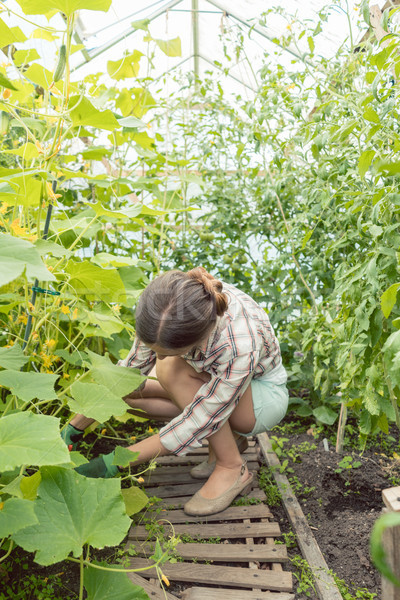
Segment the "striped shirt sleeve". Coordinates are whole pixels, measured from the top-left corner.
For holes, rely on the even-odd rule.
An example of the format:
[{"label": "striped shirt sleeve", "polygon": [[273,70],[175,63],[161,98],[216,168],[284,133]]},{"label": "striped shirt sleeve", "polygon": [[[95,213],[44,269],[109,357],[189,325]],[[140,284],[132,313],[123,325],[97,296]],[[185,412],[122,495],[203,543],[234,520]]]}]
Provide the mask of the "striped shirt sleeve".
[{"label": "striped shirt sleeve", "polygon": [[248,353],[225,360],[221,357],[221,366],[217,367],[209,382],[204,384],[198,391],[193,400],[184,410],[181,414],[160,430],[160,438],[162,445],[176,455],[184,455],[191,450],[201,446],[201,441],[216,432],[228,419],[236,406],[239,399],[250,383],[256,365],[258,361],[258,351],[252,351]]},{"label": "striped shirt sleeve", "polygon": [[[139,369],[142,375],[148,375],[156,363],[156,353],[146,346],[136,338],[126,358],[117,362],[118,366],[128,367]],[[139,390],[143,388],[145,383],[145,382],[140,386]]]}]

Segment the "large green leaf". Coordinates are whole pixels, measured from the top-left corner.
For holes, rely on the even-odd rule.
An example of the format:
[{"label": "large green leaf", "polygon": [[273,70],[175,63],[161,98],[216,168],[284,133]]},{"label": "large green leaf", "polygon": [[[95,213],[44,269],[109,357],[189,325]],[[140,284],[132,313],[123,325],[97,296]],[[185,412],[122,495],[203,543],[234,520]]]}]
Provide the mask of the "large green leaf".
[{"label": "large green leaf", "polygon": [[102,300],[106,302],[122,302],[125,298],[125,289],[121,279],[117,270],[113,268],[109,269],[103,269],[88,261],[78,262],[70,260],[66,267],[66,272],[70,274],[70,284],[74,289],[78,296],[82,295],[87,296],[89,300]]},{"label": "large green leaf", "polygon": [[71,385],[71,392],[74,398],[67,401],[72,411],[83,414],[88,418],[92,418],[100,422],[107,421],[110,417],[114,415],[118,416],[123,414],[127,408],[126,404],[121,397],[111,393],[107,387],[92,383],[84,383],[77,381]]},{"label": "large green leaf", "polygon": [[110,309],[104,304],[100,303],[99,306],[96,306],[96,310],[85,310],[86,316],[84,319],[80,318],[81,322],[86,322],[90,323],[94,326],[86,329],[86,335],[92,335],[99,336],[111,339],[113,334],[120,333],[125,326],[119,317]]},{"label": "large green leaf", "polygon": [[[6,201],[9,206],[22,205],[27,207],[34,206],[38,206],[41,200],[42,188],[42,183],[39,179],[35,179],[33,175],[29,175],[22,173],[17,173],[9,176],[5,182],[9,187],[6,189],[0,191],[0,201]],[[37,125],[41,122],[38,120],[33,120]]]},{"label": "large green leaf", "polygon": [[137,389],[146,378],[137,371],[131,368],[114,365],[107,356],[100,356],[88,350],[91,364],[92,365],[88,375],[92,376],[95,382],[106,387],[109,390],[122,397]]},{"label": "large green leaf", "polygon": [[32,64],[26,70],[23,74],[26,79],[42,87],[47,90],[50,86],[53,80],[53,73],[41,65],[37,64]]},{"label": "large green leaf", "polygon": [[139,67],[140,58],[144,55],[139,51],[134,49],[133,53],[125,55],[123,58],[117,61],[111,61],[111,60],[107,62],[107,71],[110,76],[117,81],[128,78],[137,77],[139,71],[140,65]]},{"label": "large green leaf", "polygon": [[181,38],[177,37],[169,40],[154,39],[154,40],[159,47],[167,56],[172,57],[178,57],[182,55],[181,48]]},{"label": "large green leaf", "polygon": [[138,487],[131,486],[133,487],[127,488],[122,490],[122,495],[125,503],[126,509],[127,514],[130,516],[139,512],[147,505],[149,499],[143,491]]},{"label": "large green leaf", "polygon": [[13,90],[17,90],[17,89],[13,84],[4,74],[0,72],[0,86]]},{"label": "large green leaf", "polygon": [[21,529],[34,524],[38,522],[38,521],[34,512],[34,507],[32,502],[28,500],[17,498],[10,498],[4,502],[3,506],[0,510],[0,538],[3,538],[15,533]]},{"label": "large green leaf", "polygon": [[59,419],[50,416],[34,414],[30,412],[21,412],[1,417],[0,422],[0,471],[8,471],[23,465],[51,465],[69,462],[69,452],[59,433]]},{"label": "large green leaf", "polygon": [[6,25],[2,19],[0,19],[0,33],[1,47],[3,47],[20,42],[24,42],[27,38],[23,33],[18,27],[10,28]]},{"label": "large green leaf", "polygon": [[60,467],[43,467],[41,470],[42,480],[38,490],[38,497],[34,502],[38,524],[26,528],[14,535],[13,539],[27,551],[36,552],[35,560],[40,564],[47,565],[63,560],[72,552],[76,558],[82,554],[84,545],[88,544],[96,548],[102,548],[119,544],[126,534],[131,522],[125,511],[125,505],[122,498],[119,479],[90,479],[78,474],[74,471]]},{"label": "large green leaf", "polygon": [[55,9],[69,16],[76,10],[90,10],[107,12],[111,5],[111,0],[16,0],[26,15],[37,14],[46,14],[53,9]]},{"label": "large green leaf", "polygon": [[55,281],[54,275],[47,270],[36,248],[29,242],[6,234],[0,233],[0,261],[1,265],[0,274],[0,287],[14,280],[25,272],[26,276],[30,281],[36,278],[41,281]]},{"label": "large green leaf", "polygon": [[397,293],[400,286],[400,283],[395,283],[388,288],[381,296],[381,305],[383,314],[387,318],[389,317],[394,306],[396,302]]},{"label": "large green leaf", "polygon": [[107,563],[94,563],[104,566],[108,570],[100,570],[90,567],[86,570],[84,579],[85,583],[85,587],[88,594],[87,600],[149,600],[149,596],[141,587],[134,584],[130,581],[127,574],[119,572],[113,573],[108,569],[121,568],[121,565],[114,565]]},{"label": "large green leaf", "polygon": [[23,354],[21,347],[17,343],[11,347],[0,347],[0,367],[6,369],[20,370],[29,359],[29,358]]},{"label": "large green leaf", "polygon": [[372,161],[376,153],[374,150],[365,150],[361,155],[358,164],[358,168],[361,179],[362,178],[364,177],[371,164]]},{"label": "large green leaf", "polygon": [[89,126],[110,131],[120,127],[120,125],[112,112],[108,109],[101,111],[96,108],[87,98],[76,95],[71,97],[69,102],[70,114],[71,119],[74,126]]},{"label": "large green leaf", "polygon": [[336,420],[338,415],[336,411],[327,406],[323,405],[319,406],[312,411],[316,419],[323,423],[328,425],[332,425]]},{"label": "large green leaf", "polygon": [[54,386],[59,376],[51,374],[31,372],[25,372],[10,370],[5,370],[0,372],[0,384],[8,389],[19,398],[27,402],[36,398],[43,400],[51,400],[57,397]]},{"label": "large green leaf", "polygon": [[127,467],[138,458],[140,452],[133,452],[128,448],[120,446],[116,446],[114,453],[114,457],[113,464],[123,467]]}]

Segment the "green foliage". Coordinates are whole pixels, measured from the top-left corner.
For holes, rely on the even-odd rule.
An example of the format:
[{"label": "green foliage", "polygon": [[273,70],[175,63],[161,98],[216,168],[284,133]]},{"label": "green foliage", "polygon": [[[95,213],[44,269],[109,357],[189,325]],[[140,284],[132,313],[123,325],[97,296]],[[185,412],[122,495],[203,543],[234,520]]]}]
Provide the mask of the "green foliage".
[{"label": "green foliage", "polygon": [[106,563],[99,563],[106,567],[106,570],[98,571],[94,568],[89,568],[85,576],[85,586],[88,596],[88,600],[107,600],[111,598],[118,600],[149,600],[149,596],[141,587],[134,584],[130,581],[126,573],[117,572],[113,573],[112,568],[119,568],[119,565],[110,565]]},{"label": "green foliage", "polygon": [[59,434],[59,420],[51,416],[37,415],[30,412],[19,412],[4,416],[0,420],[0,471],[11,471],[16,467],[33,465],[37,466],[58,464],[69,461],[69,453]]},{"label": "green foliage", "polygon": [[258,475],[260,488],[264,491],[266,498],[266,503],[270,506],[275,506],[281,504],[281,496],[280,492],[270,471],[270,469],[264,466],[260,468]]},{"label": "green foliage", "polygon": [[74,471],[57,467],[41,467],[41,481],[38,491],[38,496],[34,503],[34,509],[38,522],[15,533],[12,538],[26,550],[36,552],[35,559],[39,564],[48,565],[65,559],[71,552],[76,557],[81,556],[84,544],[89,544],[96,548],[119,544],[126,534],[131,522],[126,513],[120,490],[119,480],[88,479],[81,476]]}]

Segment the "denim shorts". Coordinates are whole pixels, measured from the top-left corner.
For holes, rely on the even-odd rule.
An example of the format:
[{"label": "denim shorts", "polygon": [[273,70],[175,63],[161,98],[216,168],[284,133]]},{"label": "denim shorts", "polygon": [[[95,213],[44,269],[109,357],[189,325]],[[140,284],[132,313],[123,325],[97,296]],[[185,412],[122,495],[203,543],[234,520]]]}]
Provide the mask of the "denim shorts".
[{"label": "denim shorts", "polygon": [[256,421],[253,430],[249,433],[240,433],[247,438],[271,429],[281,421],[287,412],[288,404],[288,392],[286,384],[278,384],[261,379],[252,379],[251,386],[254,412]]}]

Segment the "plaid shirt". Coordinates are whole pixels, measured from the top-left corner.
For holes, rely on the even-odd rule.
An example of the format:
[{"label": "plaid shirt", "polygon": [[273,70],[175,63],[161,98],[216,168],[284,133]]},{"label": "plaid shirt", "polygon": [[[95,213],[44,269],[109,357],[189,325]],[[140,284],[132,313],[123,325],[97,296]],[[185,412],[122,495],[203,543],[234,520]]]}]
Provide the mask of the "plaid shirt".
[{"label": "plaid shirt", "polygon": [[[208,372],[211,376],[211,380],[201,386],[191,402],[181,414],[160,430],[160,438],[164,447],[177,455],[183,455],[192,449],[201,446],[201,440],[213,434],[227,421],[241,397],[253,378],[257,379],[282,366],[279,345],[266,313],[253,299],[230,284],[223,284],[223,291],[227,294],[229,301],[228,309],[222,317],[218,317],[215,328],[203,344],[196,347],[181,357],[198,372]],[[156,354],[137,339],[126,359],[119,362],[120,365],[139,369],[146,376],[156,363]]]}]

